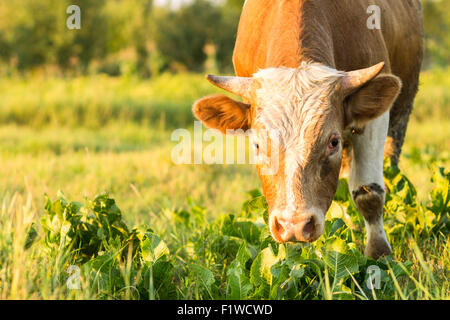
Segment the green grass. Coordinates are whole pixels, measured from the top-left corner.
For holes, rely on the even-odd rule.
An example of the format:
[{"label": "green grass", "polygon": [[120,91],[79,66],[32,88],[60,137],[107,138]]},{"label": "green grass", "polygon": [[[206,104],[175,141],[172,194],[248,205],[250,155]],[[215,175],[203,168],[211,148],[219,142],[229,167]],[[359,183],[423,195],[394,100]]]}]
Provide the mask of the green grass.
[{"label": "green grass", "polygon": [[[54,200],[59,190],[63,190],[67,198],[75,200],[92,199],[99,193],[107,192],[115,199],[130,230],[144,223],[153,229],[171,250],[168,259],[177,275],[177,296],[189,299],[219,297],[226,282],[227,274],[241,241],[228,236],[226,232],[215,233],[221,224],[220,215],[230,213],[256,224],[257,216],[242,216],[242,203],[249,199],[246,191],[259,188],[259,180],[254,169],[248,165],[174,165],[169,154],[176,143],[169,139],[174,128],[192,128],[194,118],[191,113],[192,101],[204,95],[216,92],[201,75],[183,74],[174,76],[166,75],[150,80],[97,76],[68,79],[47,78],[7,79],[0,80],[0,178],[0,201],[2,205],[0,221],[0,299],[25,298],[63,299],[68,298],[139,298],[128,289],[120,292],[99,292],[91,278],[85,274],[82,291],[67,290],[65,269],[70,260],[70,250],[50,254],[42,243],[44,234],[38,219],[44,215],[45,192]],[[448,70],[423,73],[418,99],[408,130],[400,167],[417,189],[417,203],[425,205],[429,202],[434,184],[429,180],[436,166],[449,168],[450,122],[447,111],[450,104]],[[449,298],[448,272],[450,268],[448,234],[418,233],[405,228],[400,237],[393,239],[394,263],[411,261],[411,270],[396,285],[393,279],[386,299],[412,299]],[[299,298],[337,298],[347,296],[332,294],[349,286],[352,298],[359,298],[357,286],[351,287],[348,277],[345,284],[327,283],[326,279],[333,281],[328,268],[309,274],[317,276],[316,290]],[[206,223],[196,228],[173,222],[175,212],[184,209],[192,215],[192,204],[189,200],[203,206]],[[344,228],[340,235],[351,251],[354,244],[360,252],[363,247],[363,232],[349,237],[349,230]],[[194,281],[204,267],[212,271],[217,289],[200,286]],[[34,220],[40,239],[27,250],[23,249],[27,226]],[[215,252],[199,250],[198,245],[216,245],[218,240],[226,250],[224,256],[210,258]],[[124,261],[117,263],[118,273],[131,281]],[[216,239],[202,242],[202,233]],[[362,220],[355,215],[355,223],[361,228]],[[145,298],[160,297],[156,291]],[[395,223],[401,226],[408,224],[400,219]],[[305,255],[316,247],[306,248]],[[360,263],[360,273],[366,264]],[[191,270],[192,263],[200,266]]]},{"label": "green grass", "polygon": [[[1,233],[0,270],[1,277],[0,298],[133,299],[449,299],[448,267],[449,263],[448,241],[450,202],[449,191],[450,175],[436,169],[433,176],[434,187],[429,201],[422,203],[417,200],[415,188],[398,169],[385,163],[386,184],[391,191],[387,198],[385,220],[386,232],[395,252],[392,256],[374,261],[363,256],[364,231],[361,227],[362,219],[351,201],[346,181],[342,180],[326,221],[324,236],[312,244],[296,244],[278,245],[271,238],[267,225],[267,206],[259,191],[252,191],[240,210],[231,214],[222,214],[208,223],[206,218],[207,210],[190,200],[187,210],[161,210],[157,215],[151,214],[146,223],[130,228],[124,221],[115,201],[107,195],[101,195],[92,200],[86,198],[80,202],[70,202],[62,193],[54,200],[47,198],[40,219],[32,209],[30,197],[24,201],[15,196],[5,198],[0,214]],[[370,290],[366,284],[372,268],[377,268],[379,282],[376,289]],[[67,287],[73,275],[77,276],[79,287],[75,289]]]}]

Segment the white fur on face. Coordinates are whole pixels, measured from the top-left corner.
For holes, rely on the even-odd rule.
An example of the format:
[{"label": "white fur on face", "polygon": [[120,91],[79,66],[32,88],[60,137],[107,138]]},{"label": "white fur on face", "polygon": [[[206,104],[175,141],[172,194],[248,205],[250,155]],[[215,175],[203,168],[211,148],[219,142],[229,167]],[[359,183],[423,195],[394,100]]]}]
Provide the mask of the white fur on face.
[{"label": "white fur on face", "polygon": [[281,145],[285,153],[285,164],[286,210],[293,213],[299,209],[296,204],[300,203],[304,204],[304,199],[295,199],[300,196],[298,192],[294,192],[294,178],[299,170],[305,167],[313,146],[313,141],[308,141],[307,134],[308,129],[315,125],[329,113],[329,97],[333,92],[337,82],[346,74],[318,63],[311,63],[303,62],[299,68],[272,68],[260,70],[252,77],[261,85],[256,91],[257,102],[256,123],[260,123],[267,129],[277,129],[280,133]]},{"label": "white fur on face", "polygon": [[328,97],[332,92],[331,88],[346,74],[318,63],[309,63],[303,62],[299,68],[272,68],[260,70],[253,77],[260,84],[260,88],[256,90],[257,102],[256,122],[264,125],[266,129],[275,129],[280,131],[281,139],[285,150],[294,149],[299,158],[297,160],[300,164],[304,164],[308,149],[308,143],[305,139],[305,132],[310,126],[315,124],[318,117],[325,113],[328,106]]}]

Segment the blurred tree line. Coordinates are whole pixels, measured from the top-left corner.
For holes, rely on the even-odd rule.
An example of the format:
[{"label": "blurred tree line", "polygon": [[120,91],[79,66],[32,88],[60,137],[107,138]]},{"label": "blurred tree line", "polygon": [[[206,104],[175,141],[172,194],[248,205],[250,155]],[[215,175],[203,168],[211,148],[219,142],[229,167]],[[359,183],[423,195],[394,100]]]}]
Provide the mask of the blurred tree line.
[{"label": "blurred tree line", "polygon": [[[104,72],[112,75],[127,74],[137,74],[144,77],[164,71],[202,71],[206,69],[221,72],[232,72],[232,64],[231,60],[239,18],[244,0],[192,0],[176,9],[165,6],[155,6],[152,0],[0,0],[0,71],[4,73],[42,71],[60,74],[81,74],[93,72]],[[423,0],[426,47],[425,67],[448,65],[450,61],[450,0]],[[66,25],[67,17],[66,8],[73,3],[81,8],[81,30],[69,30]]]}]

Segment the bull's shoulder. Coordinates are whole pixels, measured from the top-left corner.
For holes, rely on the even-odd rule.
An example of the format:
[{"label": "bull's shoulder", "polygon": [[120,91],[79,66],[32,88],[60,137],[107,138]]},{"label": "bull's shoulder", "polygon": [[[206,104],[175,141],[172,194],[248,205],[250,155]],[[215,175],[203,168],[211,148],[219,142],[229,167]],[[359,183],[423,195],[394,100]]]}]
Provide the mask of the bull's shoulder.
[{"label": "bull's shoulder", "polygon": [[241,76],[249,76],[259,70],[264,68],[284,66],[289,67],[297,67],[300,62],[299,56],[300,52],[299,34],[301,33],[300,27],[301,9],[302,4],[306,0],[286,1],[258,0],[247,0],[243,8],[239,24],[235,47],[233,57],[233,61],[236,73]]}]

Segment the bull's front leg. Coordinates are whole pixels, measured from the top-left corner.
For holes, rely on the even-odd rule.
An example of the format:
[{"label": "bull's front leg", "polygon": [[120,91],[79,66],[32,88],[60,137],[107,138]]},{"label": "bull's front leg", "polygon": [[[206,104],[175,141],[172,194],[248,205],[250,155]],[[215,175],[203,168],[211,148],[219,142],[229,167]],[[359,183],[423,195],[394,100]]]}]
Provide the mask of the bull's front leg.
[{"label": "bull's front leg", "polygon": [[383,175],[383,159],[384,149],[389,123],[389,111],[378,118],[368,123],[362,133],[353,135],[352,139],[353,147],[353,151],[352,162],[349,177],[349,186],[353,200],[357,208],[364,217],[367,237],[366,242],[365,255],[377,259],[381,256],[391,254],[392,250],[387,239],[383,225],[383,216],[385,197],[385,191]]}]

